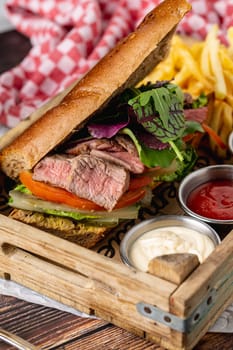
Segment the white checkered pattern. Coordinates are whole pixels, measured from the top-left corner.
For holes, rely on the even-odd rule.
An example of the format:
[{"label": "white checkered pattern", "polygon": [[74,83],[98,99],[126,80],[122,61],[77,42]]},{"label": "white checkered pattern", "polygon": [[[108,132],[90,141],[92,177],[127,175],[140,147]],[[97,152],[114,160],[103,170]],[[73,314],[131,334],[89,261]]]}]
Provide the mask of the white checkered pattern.
[{"label": "white checkered pattern", "polygon": [[[33,46],[29,53],[18,66],[0,76],[0,124],[10,127],[14,126],[47,100],[81,77],[91,68],[122,38],[135,28],[152,8],[162,0],[44,0],[7,0],[6,7],[9,19],[18,31],[29,37]],[[211,24],[218,23],[221,29],[221,39],[225,41],[225,34],[228,27],[233,26],[233,0],[189,0],[193,7],[192,11],[184,18],[178,28],[179,32],[200,38],[204,38]]]}]

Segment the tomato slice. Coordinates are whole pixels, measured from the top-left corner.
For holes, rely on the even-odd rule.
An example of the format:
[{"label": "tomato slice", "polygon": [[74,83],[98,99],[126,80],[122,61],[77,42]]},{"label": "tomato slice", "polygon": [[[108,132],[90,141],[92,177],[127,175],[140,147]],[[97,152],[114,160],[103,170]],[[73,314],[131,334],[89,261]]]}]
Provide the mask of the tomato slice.
[{"label": "tomato slice", "polygon": [[185,142],[189,142],[190,141],[195,137],[195,133],[190,133],[192,134],[189,134],[183,137],[183,141]]},{"label": "tomato slice", "polygon": [[125,207],[133,204],[137,202],[142,199],[145,195],[146,191],[142,188],[140,188],[138,189],[129,191],[123,194],[114,208],[115,209],[117,209]]},{"label": "tomato slice", "polygon": [[142,187],[147,186],[151,184],[153,179],[149,176],[143,175],[144,176],[135,177],[131,178],[129,188],[129,190],[135,190]]},{"label": "tomato slice", "polygon": [[33,180],[32,173],[27,171],[23,171],[25,172],[21,172],[19,177],[22,184],[26,186],[32,193],[34,195],[41,199],[53,202],[65,204],[70,206],[84,210],[93,210],[97,211],[102,210],[106,210],[88,199],[81,198],[61,188],[55,187],[45,183],[38,181]]},{"label": "tomato slice", "polygon": [[[22,184],[28,188],[32,193],[34,195],[41,199],[57,203],[60,203],[83,210],[98,211],[105,210],[104,208],[89,200],[77,196],[61,188],[55,187],[45,183],[38,181],[33,180],[32,173],[28,171],[23,171],[25,172],[21,172],[19,177]],[[123,194],[114,209],[122,208],[133,204],[143,198],[145,194],[145,190],[138,188],[140,189],[130,190]]]}]

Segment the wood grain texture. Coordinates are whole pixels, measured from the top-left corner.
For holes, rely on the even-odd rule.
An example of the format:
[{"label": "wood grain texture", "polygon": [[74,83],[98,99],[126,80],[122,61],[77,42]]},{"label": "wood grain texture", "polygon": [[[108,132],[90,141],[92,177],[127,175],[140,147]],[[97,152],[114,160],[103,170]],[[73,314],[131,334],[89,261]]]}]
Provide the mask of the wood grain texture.
[{"label": "wood grain texture", "polygon": [[[1,271],[10,275],[11,279],[51,298],[89,314],[93,313],[105,320],[143,337],[145,331],[146,338],[159,343],[163,346],[174,349],[191,349],[204,334],[225,308],[227,302],[232,302],[232,268],[233,232],[232,230],[205,262],[201,265],[179,286],[152,275],[132,270],[118,262],[59,238],[24,224],[16,222],[0,214],[0,263]],[[171,330],[168,326],[162,325],[140,315],[136,308],[139,301],[144,300],[149,304],[154,305],[163,310],[171,312],[179,317],[187,317],[193,314],[197,306],[207,298],[208,292],[214,288],[218,291],[216,299],[208,312],[204,313],[196,326],[191,332],[184,335],[180,332]]]},{"label": "wood grain texture", "polygon": [[[60,350],[157,350],[166,350],[156,344],[151,343],[140,338],[122,329],[100,320],[80,317],[54,309],[33,304],[14,298],[6,296],[0,296],[0,323],[3,328],[18,335],[43,349]],[[232,334],[207,333],[199,342],[193,350],[231,350],[233,347],[233,338]],[[0,341],[0,350],[14,350],[13,347]]]}]

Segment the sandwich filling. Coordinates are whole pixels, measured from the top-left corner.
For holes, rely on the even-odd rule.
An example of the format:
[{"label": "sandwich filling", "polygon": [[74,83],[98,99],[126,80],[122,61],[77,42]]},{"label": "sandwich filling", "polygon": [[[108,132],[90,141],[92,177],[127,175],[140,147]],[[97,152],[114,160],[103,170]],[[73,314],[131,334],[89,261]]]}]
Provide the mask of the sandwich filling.
[{"label": "sandwich filling", "polygon": [[[191,170],[197,158],[196,152],[188,140],[197,133],[203,132],[202,123],[207,117],[207,96],[202,96],[197,100],[193,101],[191,96],[184,94],[179,87],[168,81],[163,81],[131,89],[127,89],[110,104],[107,108],[96,115],[81,129],[76,131],[69,140],[43,159],[34,167],[33,171],[20,174],[21,185],[11,192],[10,206],[30,210],[31,202],[31,210],[48,212],[56,215],[71,216],[79,220],[88,219],[96,219],[101,217],[118,219],[125,218],[128,208],[129,218],[136,218],[140,203],[148,192],[146,188],[152,188],[161,181],[168,181],[179,180]],[[22,208],[22,202],[27,203]],[[21,197],[19,201],[19,191]]]},{"label": "sandwich filling", "polygon": [[92,201],[108,210],[112,210],[122,195],[125,193],[129,186],[130,174],[123,166],[119,166],[110,161],[106,161],[99,157],[87,154],[82,154],[74,157],[56,156],[46,157],[34,168],[33,179],[37,181],[43,181],[57,187],[62,188],[82,198],[85,198]]}]

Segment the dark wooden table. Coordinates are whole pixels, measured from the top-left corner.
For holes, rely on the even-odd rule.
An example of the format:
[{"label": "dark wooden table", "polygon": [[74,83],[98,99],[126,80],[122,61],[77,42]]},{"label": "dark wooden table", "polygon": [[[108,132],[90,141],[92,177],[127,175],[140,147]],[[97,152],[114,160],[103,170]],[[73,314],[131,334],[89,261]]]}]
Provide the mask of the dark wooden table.
[{"label": "dark wooden table", "polygon": [[[38,346],[43,349],[64,350],[134,350],[146,350],[162,349],[161,347],[144,340],[122,329],[100,320],[78,317],[74,315],[54,309],[29,303],[12,297],[4,296],[0,295],[0,326],[6,330],[12,332]],[[29,50],[30,44],[26,38],[14,31],[6,33],[0,34],[0,46],[1,50],[0,61],[0,72],[6,71],[19,62]],[[195,348],[195,350],[233,350],[233,334],[228,334],[208,333],[202,339]],[[0,341],[0,350],[6,350],[14,349],[13,347]]]},{"label": "dark wooden table", "polygon": [[[64,350],[147,350],[163,350],[160,346],[153,344],[138,337],[122,329],[100,320],[78,317],[72,314],[26,302],[12,297],[4,296],[0,296],[0,326],[6,330],[12,332],[38,346],[43,349]],[[233,335],[229,334],[207,333],[201,340],[195,348],[195,350],[233,350]],[[0,350],[10,350],[14,349],[9,345],[0,341]]]}]

